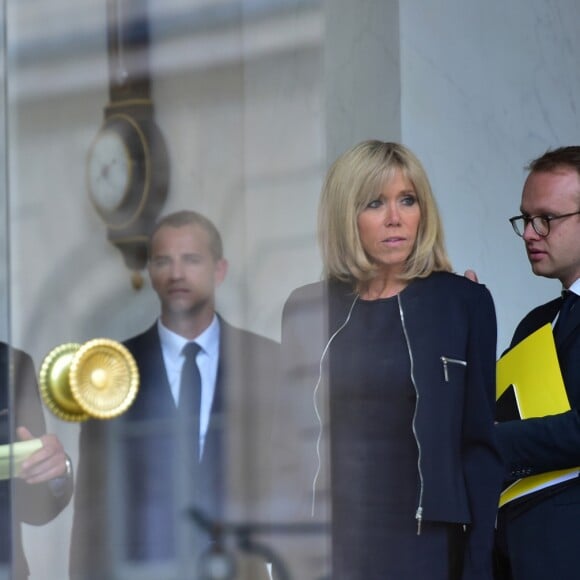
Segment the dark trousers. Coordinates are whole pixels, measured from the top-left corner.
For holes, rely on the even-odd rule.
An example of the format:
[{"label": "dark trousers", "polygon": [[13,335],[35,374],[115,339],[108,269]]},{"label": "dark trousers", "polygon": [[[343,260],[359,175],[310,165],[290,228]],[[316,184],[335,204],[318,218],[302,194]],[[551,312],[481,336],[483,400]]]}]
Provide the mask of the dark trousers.
[{"label": "dark trousers", "polygon": [[549,578],[560,580],[576,580],[580,579],[579,564],[580,544],[578,530],[580,519],[580,480],[576,479],[551,492],[543,493],[526,501],[507,505],[499,511],[494,556],[494,577],[498,580],[545,580]]}]

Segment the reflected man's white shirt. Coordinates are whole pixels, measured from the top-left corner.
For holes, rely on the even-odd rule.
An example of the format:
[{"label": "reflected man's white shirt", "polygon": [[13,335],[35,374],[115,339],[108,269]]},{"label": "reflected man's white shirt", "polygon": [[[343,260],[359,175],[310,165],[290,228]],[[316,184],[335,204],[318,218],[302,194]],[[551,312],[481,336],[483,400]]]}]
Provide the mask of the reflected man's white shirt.
[{"label": "reflected man's white shirt", "polygon": [[[219,359],[220,327],[218,318],[214,313],[214,317],[208,328],[194,340],[201,348],[196,359],[201,377],[202,387],[200,425],[200,451],[202,455],[214,397]],[[191,341],[177,334],[165,327],[159,318],[158,323],[158,329],[165,368],[172,395],[177,407],[179,399],[182,367],[185,359],[182,353],[184,345]]]}]

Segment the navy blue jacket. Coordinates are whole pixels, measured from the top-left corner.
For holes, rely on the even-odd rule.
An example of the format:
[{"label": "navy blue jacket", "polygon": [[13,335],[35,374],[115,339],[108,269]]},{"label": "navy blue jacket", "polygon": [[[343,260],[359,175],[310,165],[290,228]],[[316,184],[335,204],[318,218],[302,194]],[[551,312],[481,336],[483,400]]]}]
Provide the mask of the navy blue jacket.
[{"label": "navy blue jacket", "polygon": [[[577,533],[580,511],[580,479],[576,478],[554,486],[543,489],[513,502],[502,508],[498,522],[498,578],[524,577],[529,578],[578,578]],[[569,314],[567,335],[556,341],[556,349],[571,410],[563,413],[523,420],[517,419],[517,410],[510,399],[500,399],[498,406],[498,417],[502,422],[497,425],[498,440],[506,465],[506,477],[508,481],[544,472],[580,466],[580,309],[577,305]],[[534,309],[524,317],[516,329],[511,346],[515,346],[529,335],[555,318],[560,306],[560,299],[556,299]]]},{"label": "navy blue jacket", "polygon": [[[413,280],[398,298],[412,363],[413,375],[418,395],[415,425],[418,439],[423,489],[421,505],[423,520],[462,523],[468,526],[464,579],[491,579],[491,555],[494,525],[503,469],[495,440],[494,421],[496,348],[496,319],[492,298],[485,287],[451,273],[434,273],[429,278]],[[282,350],[284,381],[280,394],[279,445],[284,446],[278,453],[277,489],[280,495],[277,504],[287,507],[283,517],[291,521],[323,523],[329,519],[330,483],[327,476],[328,463],[323,459],[313,498],[313,478],[319,466],[316,456],[317,418],[312,404],[315,385],[320,381],[317,393],[324,434],[328,433],[326,361],[323,354],[330,338],[343,325],[355,296],[348,285],[336,282],[322,283],[301,287],[292,293],[284,308],[282,331]],[[297,577],[314,578],[321,573],[322,558],[314,556],[314,541],[309,540],[300,547],[289,545],[287,556],[292,571],[300,570]],[[441,357],[451,359],[446,369]]]},{"label": "navy blue jacket", "polygon": [[[497,425],[499,445],[508,471],[507,475],[513,478],[523,475],[532,475],[549,471],[579,466],[580,462],[580,307],[575,307],[570,314],[569,332],[557,346],[558,357],[564,382],[571,408],[569,412],[538,418],[528,419],[524,421],[512,420]],[[558,298],[536,308],[529,312],[516,329],[511,344],[511,348],[541,327],[555,318],[560,306],[560,299]]]}]

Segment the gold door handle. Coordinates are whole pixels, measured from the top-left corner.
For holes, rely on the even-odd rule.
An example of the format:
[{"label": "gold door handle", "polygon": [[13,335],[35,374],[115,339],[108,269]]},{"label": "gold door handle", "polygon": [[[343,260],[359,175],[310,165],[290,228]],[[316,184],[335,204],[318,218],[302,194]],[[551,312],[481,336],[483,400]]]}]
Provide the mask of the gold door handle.
[{"label": "gold door handle", "polygon": [[83,344],[73,343],[65,343],[53,349],[44,359],[39,372],[40,393],[45,404],[55,416],[66,421],[77,422],[84,421],[90,418],[111,419],[125,412],[133,402],[139,387],[139,374],[135,360],[125,346],[116,341],[108,339],[93,339]]}]

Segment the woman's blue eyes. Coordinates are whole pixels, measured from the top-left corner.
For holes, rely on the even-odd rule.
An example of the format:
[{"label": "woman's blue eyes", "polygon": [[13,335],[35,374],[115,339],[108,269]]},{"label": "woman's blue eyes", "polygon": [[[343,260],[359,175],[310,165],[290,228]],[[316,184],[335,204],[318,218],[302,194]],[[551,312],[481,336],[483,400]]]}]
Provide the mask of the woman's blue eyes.
[{"label": "woman's blue eyes", "polygon": [[[415,196],[411,195],[407,195],[399,199],[400,203],[405,206],[413,206],[417,200]],[[381,198],[370,201],[366,207],[370,209],[376,209],[380,207],[385,203]]]}]

